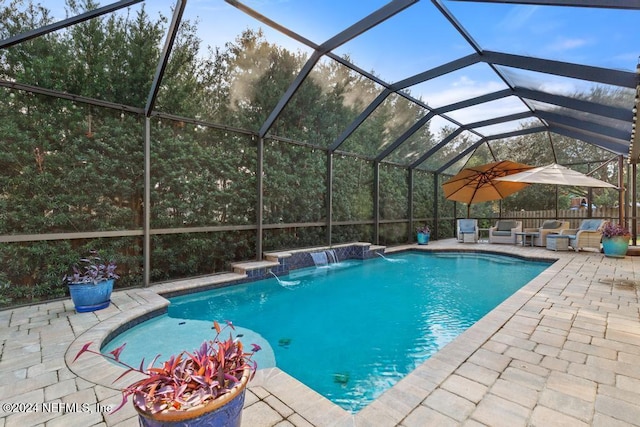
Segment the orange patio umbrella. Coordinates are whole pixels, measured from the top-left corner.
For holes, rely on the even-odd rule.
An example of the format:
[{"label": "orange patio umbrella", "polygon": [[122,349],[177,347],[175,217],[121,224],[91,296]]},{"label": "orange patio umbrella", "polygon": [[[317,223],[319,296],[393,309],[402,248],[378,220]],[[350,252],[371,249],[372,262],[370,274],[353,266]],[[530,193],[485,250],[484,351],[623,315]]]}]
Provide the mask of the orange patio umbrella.
[{"label": "orange patio umbrella", "polygon": [[443,184],[443,189],[445,197],[449,200],[461,202],[467,204],[467,217],[469,217],[470,204],[501,199],[528,186],[528,183],[501,181],[497,181],[494,179],[501,177],[522,172],[535,167],[506,160],[463,169],[457,174]]}]

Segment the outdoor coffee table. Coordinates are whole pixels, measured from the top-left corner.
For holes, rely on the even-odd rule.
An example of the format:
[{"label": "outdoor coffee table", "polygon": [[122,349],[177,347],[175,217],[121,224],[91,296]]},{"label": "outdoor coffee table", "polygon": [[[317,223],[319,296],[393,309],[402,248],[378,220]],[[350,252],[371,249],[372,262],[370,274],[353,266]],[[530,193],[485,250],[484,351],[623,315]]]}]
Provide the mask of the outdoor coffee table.
[{"label": "outdoor coffee table", "polygon": [[[534,247],[534,238],[539,237],[539,233],[537,232],[515,232],[516,236],[520,236],[522,245],[524,247],[527,241],[528,237],[530,241],[530,246]],[[517,242],[517,237],[516,238],[516,244]]]},{"label": "outdoor coffee table", "polygon": [[568,235],[554,234],[548,234],[547,237],[547,244],[546,248],[550,250],[561,251],[568,251],[568,245],[569,241],[572,236]]}]

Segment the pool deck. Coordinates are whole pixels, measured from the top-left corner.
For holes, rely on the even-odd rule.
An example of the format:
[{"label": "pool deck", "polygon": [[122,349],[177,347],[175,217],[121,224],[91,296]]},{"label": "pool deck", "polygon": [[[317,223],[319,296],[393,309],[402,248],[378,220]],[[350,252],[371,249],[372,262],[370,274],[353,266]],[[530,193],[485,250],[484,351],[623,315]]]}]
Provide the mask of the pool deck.
[{"label": "pool deck", "polygon": [[[388,248],[386,253],[412,248],[427,250],[443,249],[488,250],[535,258],[558,259],[553,265],[356,415],[348,413],[277,368],[259,370],[247,393],[242,427],[291,426],[507,426],[640,426],[640,256],[614,260],[595,252],[558,252],[516,245],[463,244],[453,240],[431,241],[427,246],[407,246]],[[87,341],[99,342],[118,326],[166,306],[167,301],[158,294],[168,290],[200,286],[199,279],[157,285],[150,288],[114,292],[110,308],[91,313],[76,313],[70,300],[52,302],[0,312],[1,343],[0,352],[0,427],[22,426],[138,426],[136,414],[130,403],[114,415],[107,410],[120,402],[119,384],[111,384],[121,370],[98,357],[84,357],[72,364],[73,355]],[[228,280],[234,277],[232,273],[216,276],[216,280]]]}]

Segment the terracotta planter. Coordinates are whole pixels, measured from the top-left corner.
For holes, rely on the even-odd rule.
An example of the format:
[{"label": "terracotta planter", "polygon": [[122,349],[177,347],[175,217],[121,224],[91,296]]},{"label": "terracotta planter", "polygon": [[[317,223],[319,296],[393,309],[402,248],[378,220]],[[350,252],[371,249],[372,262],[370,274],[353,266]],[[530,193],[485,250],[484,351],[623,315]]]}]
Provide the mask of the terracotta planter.
[{"label": "terracotta planter", "polygon": [[609,257],[618,258],[624,258],[626,255],[629,243],[629,236],[614,236],[612,237],[603,237],[602,240],[603,249],[605,256]]},{"label": "terracotta planter", "polygon": [[245,398],[246,386],[251,372],[249,368],[246,368],[240,381],[237,385],[232,388],[230,392],[206,404],[197,406],[183,411],[163,411],[155,414],[151,414],[141,409],[134,402],[134,407],[139,415],[139,422],[142,427],[198,427],[202,426],[221,427],[240,427],[241,423],[241,416]]},{"label": "terracotta planter", "polygon": [[76,283],[68,285],[71,297],[74,303],[77,312],[89,312],[107,308],[110,304],[110,296],[112,292],[115,279],[110,279],[96,284],[90,283]]}]

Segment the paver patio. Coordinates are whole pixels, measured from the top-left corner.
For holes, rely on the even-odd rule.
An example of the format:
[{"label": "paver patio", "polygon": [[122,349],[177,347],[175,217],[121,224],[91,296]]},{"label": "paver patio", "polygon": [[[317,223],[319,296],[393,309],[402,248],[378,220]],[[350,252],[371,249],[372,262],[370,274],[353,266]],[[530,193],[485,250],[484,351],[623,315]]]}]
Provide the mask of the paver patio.
[{"label": "paver patio", "polygon": [[[487,250],[558,260],[553,265],[356,415],[348,413],[277,368],[259,370],[248,391],[243,416],[243,426],[455,426],[640,426],[640,256],[614,260],[594,252],[552,252],[545,249],[506,245],[464,244],[444,239],[427,245],[388,248],[387,252],[413,248],[428,250],[438,249]],[[88,341],[99,342],[121,324],[163,308],[168,302],[157,294],[178,287],[196,287],[201,284],[197,278],[189,281],[161,284],[150,288],[114,292],[110,308],[92,313],[76,313],[70,300],[60,301],[0,311],[1,344],[0,363],[0,427],[21,426],[137,426],[137,418],[131,404],[112,415],[107,409],[120,403],[119,384],[111,384],[119,369],[98,357],[86,357],[71,365],[71,360],[81,345]],[[216,280],[227,280],[232,275],[217,275]]]}]

